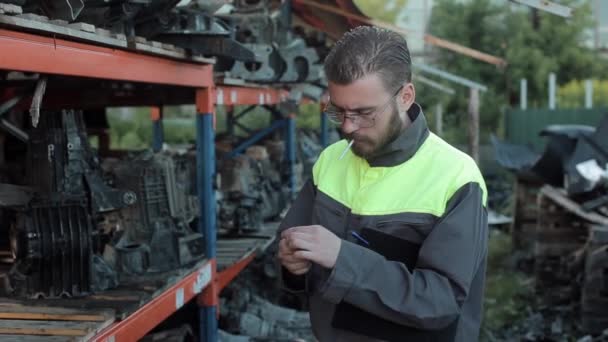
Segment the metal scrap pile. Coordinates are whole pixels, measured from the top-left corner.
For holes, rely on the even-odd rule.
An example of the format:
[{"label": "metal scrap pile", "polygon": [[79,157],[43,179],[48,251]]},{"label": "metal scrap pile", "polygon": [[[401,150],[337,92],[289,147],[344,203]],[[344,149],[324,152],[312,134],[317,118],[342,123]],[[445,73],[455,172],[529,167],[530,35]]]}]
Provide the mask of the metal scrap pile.
[{"label": "metal scrap pile", "polygon": [[302,310],[302,304],[299,297],[287,294],[280,287],[275,262],[273,246],[262,256],[256,260],[231,284],[222,293],[220,327],[223,331],[219,338],[221,342],[264,342],[310,341],[314,340],[308,312]]},{"label": "metal scrap pile", "polygon": [[39,126],[28,130],[26,143],[13,146],[25,152],[9,156],[16,165],[28,165],[26,173],[6,172],[14,184],[0,184],[0,208],[6,217],[1,223],[0,228],[5,234],[10,231],[9,249],[12,254],[9,271],[0,275],[3,281],[0,291],[9,295],[28,297],[64,297],[79,296],[115,287],[124,281],[135,281],[139,276],[168,271],[191,264],[203,258],[202,238],[195,225],[199,213],[193,177],[195,165],[176,155],[146,152],[126,155],[119,159],[101,159],[89,143],[82,112],[76,111],[43,112]]},{"label": "metal scrap pile", "polygon": [[[599,335],[608,327],[608,300],[608,256],[608,138],[608,114],[597,127],[566,125],[549,126],[540,133],[548,139],[543,154],[534,153],[530,148],[493,140],[499,163],[516,174],[514,213],[512,232],[515,246],[529,251],[532,257],[537,296],[542,299],[538,305],[545,306],[530,314],[528,321],[530,329],[521,335],[530,335],[531,340],[549,338],[557,334],[579,336],[586,334]],[[532,318],[548,321],[548,324],[530,323]],[[577,317],[576,321],[572,323],[571,317]]]}]

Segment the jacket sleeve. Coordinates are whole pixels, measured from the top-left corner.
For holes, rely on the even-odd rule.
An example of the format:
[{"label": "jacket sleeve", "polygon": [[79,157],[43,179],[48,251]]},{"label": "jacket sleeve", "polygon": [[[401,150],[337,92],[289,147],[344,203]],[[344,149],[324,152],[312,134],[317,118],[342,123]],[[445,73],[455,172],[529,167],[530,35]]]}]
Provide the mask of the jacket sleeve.
[{"label": "jacket sleeve", "polygon": [[[287,229],[295,226],[310,225],[312,224],[312,209],[316,191],[312,180],[308,180],[304,185],[279,226],[277,233],[276,240],[280,241],[281,232]],[[295,275],[290,272],[279,264],[281,283],[284,289],[290,292],[297,293],[301,293],[307,290],[307,275]]]},{"label": "jacket sleeve", "polygon": [[[397,323],[429,330],[445,328],[459,316],[462,303],[466,300],[472,282],[486,258],[488,233],[486,209],[483,204],[483,193],[478,183],[468,183],[459,189],[449,201],[446,211],[422,244],[415,269],[408,269],[403,263],[387,260],[381,255],[371,250],[353,243],[343,240],[336,264],[321,291],[321,297],[335,304],[344,301],[383,318]],[[475,293],[476,297],[482,293]]]}]

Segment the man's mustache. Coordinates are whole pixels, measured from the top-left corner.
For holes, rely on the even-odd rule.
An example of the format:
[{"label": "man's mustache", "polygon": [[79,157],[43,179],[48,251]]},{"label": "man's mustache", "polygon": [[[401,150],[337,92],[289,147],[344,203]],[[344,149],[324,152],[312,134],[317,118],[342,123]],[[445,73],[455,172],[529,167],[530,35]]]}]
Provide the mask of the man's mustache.
[{"label": "man's mustache", "polygon": [[355,142],[360,141],[368,141],[370,140],[366,137],[355,133],[350,133],[352,134],[344,134],[344,138],[350,141],[351,140],[355,140]]}]

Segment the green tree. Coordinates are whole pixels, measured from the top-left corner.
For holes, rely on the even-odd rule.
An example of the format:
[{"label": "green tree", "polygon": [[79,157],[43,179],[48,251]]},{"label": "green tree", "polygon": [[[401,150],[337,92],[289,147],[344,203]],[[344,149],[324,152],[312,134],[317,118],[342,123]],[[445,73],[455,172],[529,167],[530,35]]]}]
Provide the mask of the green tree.
[{"label": "green tree", "polygon": [[[490,91],[481,94],[481,109],[482,139],[487,138],[489,132],[495,132],[499,126],[501,115],[505,108],[518,103],[520,78],[528,79],[528,106],[537,107],[546,106],[547,81],[549,72],[556,72],[559,84],[592,76],[606,75],[606,61],[600,57],[598,53],[583,46],[586,31],[593,25],[589,5],[574,0],[564,3],[575,7],[573,18],[567,19],[520,5],[514,5],[506,1],[479,0],[467,1],[436,0],[429,26],[430,33],[442,38],[488,53],[505,58],[509,64],[506,68],[501,69],[474,59],[445,50],[435,49],[433,64],[447,71],[452,72],[486,85]],[[460,88],[456,96],[451,97],[447,106],[446,115],[455,115],[449,122],[454,122],[464,130],[467,110],[468,90]],[[423,100],[426,94],[421,94]]]},{"label": "green tree", "polygon": [[[557,91],[557,102],[560,108],[567,108],[574,109],[583,107],[585,96],[585,80],[574,80],[564,85],[559,87]],[[599,107],[608,108],[608,98],[603,95],[608,93],[608,81],[592,80],[593,88],[593,95],[592,102],[594,107]]]},{"label": "green tree", "polygon": [[407,5],[408,0],[355,0],[354,2],[361,11],[366,15],[372,18],[386,22],[395,24],[397,20],[401,10]]}]

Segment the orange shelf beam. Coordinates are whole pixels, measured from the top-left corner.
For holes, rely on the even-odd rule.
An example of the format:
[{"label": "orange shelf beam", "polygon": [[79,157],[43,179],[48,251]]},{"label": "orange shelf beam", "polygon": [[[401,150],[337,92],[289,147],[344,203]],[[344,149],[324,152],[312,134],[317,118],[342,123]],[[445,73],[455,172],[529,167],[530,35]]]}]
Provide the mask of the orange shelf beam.
[{"label": "orange shelf beam", "polygon": [[218,287],[220,291],[223,289],[251,263],[255,257],[257,253],[253,252],[238,261],[234,264],[219,272],[217,276]]},{"label": "orange shelf beam", "polygon": [[216,105],[269,105],[278,104],[287,100],[289,95],[289,92],[283,89],[252,87],[224,86],[217,86],[215,89],[215,94],[214,99]]},{"label": "orange shelf beam", "polygon": [[93,78],[174,85],[192,87],[211,87],[213,83],[213,65],[181,61],[163,57],[159,57],[107,47],[93,45],[61,39],[8,30],[0,28],[0,45],[2,49],[0,56],[0,69]]},{"label": "orange shelf beam", "polygon": [[91,340],[97,342],[106,342],[137,341],[189,301],[199,294],[206,287],[211,283],[213,275],[211,261],[206,261],[202,266],[165,291],[160,295],[123,320],[115,323],[102,331]]}]

